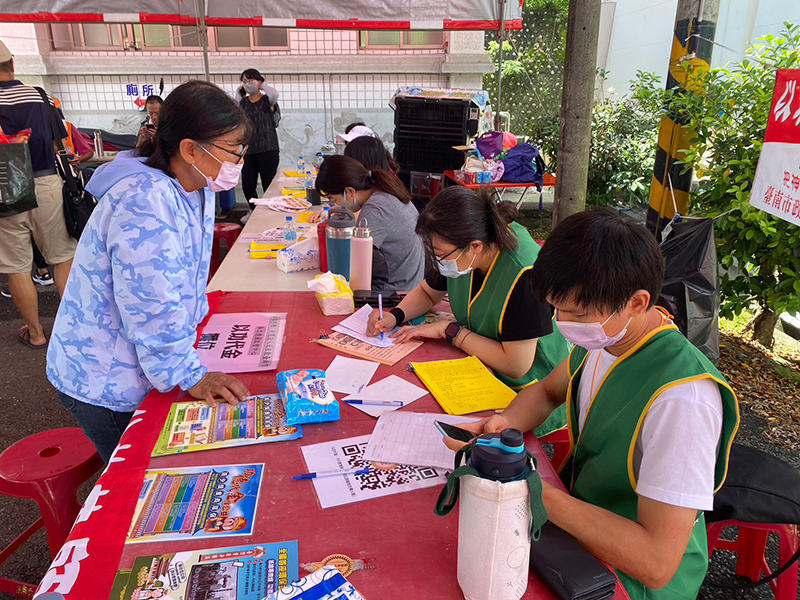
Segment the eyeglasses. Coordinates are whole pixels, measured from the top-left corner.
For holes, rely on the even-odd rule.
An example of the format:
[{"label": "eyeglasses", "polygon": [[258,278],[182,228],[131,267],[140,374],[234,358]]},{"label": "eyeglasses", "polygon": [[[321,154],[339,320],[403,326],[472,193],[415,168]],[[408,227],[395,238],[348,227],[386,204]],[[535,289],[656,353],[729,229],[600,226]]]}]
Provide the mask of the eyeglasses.
[{"label": "eyeglasses", "polygon": [[445,260],[450,256],[460,249],[458,247],[453,250],[447,254],[441,257],[436,257],[436,261],[441,261]]},{"label": "eyeglasses", "polygon": [[242,161],[250,145],[239,145],[239,152],[232,151],[213,143],[208,142],[208,144],[229,154],[237,157],[236,165],[237,164]]}]

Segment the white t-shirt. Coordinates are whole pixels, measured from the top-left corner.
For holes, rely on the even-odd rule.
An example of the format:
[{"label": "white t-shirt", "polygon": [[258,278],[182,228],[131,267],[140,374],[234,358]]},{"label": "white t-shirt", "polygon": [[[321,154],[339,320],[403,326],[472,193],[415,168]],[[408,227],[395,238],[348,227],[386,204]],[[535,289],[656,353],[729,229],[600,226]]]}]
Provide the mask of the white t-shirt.
[{"label": "white t-shirt", "polygon": [[[713,510],[713,497],[716,465],[722,427],[722,399],[717,385],[711,378],[672,386],[666,390],[654,401],[643,422],[634,451],[634,474],[638,483],[636,490],[638,495],[675,506],[703,510]],[[609,369],[618,358],[605,350],[589,351],[585,362],[578,390],[579,414],[579,429],[582,430],[591,399]]]}]

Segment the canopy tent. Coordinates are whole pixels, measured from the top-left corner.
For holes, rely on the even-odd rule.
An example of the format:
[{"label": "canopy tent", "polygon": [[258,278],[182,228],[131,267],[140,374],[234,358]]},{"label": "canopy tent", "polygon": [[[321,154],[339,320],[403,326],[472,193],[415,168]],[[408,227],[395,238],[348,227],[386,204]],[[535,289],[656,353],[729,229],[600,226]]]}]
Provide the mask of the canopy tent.
[{"label": "canopy tent", "polygon": [[[128,0],[0,0],[0,22],[83,22],[197,24],[204,20],[207,25],[267,26],[298,28],[422,30],[466,30],[499,29],[504,16],[506,29],[522,29],[521,2],[512,1],[500,3],[496,0],[406,0],[402,2],[393,2],[386,0],[294,0],[290,2],[265,2],[261,0],[206,0],[203,20],[197,7],[203,2],[172,0],[144,0],[134,3]],[[500,6],[505,7],[505,16],[500,14]],[[134,4],[138,11],[130,11]]]}]

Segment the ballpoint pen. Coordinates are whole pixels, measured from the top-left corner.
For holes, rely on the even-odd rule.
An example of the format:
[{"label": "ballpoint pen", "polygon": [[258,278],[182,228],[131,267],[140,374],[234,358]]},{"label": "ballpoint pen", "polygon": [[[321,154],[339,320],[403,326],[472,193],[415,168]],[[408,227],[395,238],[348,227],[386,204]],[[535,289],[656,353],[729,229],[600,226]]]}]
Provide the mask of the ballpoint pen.
[{"label": "ballpoint pen", "polygon": [[343,400],[343,402],[350,404],[368,405],[375,406],[384,406],[401,407],[405,404],[401,401],[388,401],[368,400],[354,399],[352,400]]},{"label": "ballpoint pen", "polygon": [[[378,295],[379,320],[382,320],[383,316],[382,296],[382,292],[379,292]],[[383,342],[384,338],[384,334],[385,333],[381,332],[381,339]]]},{"label": "ballpoint pen", "polygon": [[369,467],[365,467],[367,468],[343,470],[338,470],[319,472],[313,472],[299,475],[292,478],[296,480],[311,479],[340,475],[366,475],[369,471]]}]

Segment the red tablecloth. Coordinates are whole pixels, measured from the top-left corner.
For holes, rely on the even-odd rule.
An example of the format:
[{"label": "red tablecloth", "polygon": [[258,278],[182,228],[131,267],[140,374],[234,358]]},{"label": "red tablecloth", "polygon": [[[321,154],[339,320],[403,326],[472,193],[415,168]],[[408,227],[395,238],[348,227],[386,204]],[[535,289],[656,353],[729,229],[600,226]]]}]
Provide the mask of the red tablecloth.
[{"label": "red tablecloth", "polygon": [[[151,393],[136,412],[108,467],[93,490],[68,539],[39,588],[40,592],[57,591],[68,600],[106,600],[117,568],[130,568],[134,557],[190,549],[298,539],[300,563],[315,562],[331,554],[344,554],[354,558],[373,559],[374,569],[354,572],[348,579],[369,599],[412,598],[463,599],[456,577],[457,547],[457,511],[442,519],[432,513],[439,487],[399,494],[322,510],[310,481],[292,481],[291,476],[306,471],[300,446],[371,433],[376,420],[352,407],[342,404],[340,422],[304,426],[302,440],[153,458],[149,456],[171,405],[177,399],[189,400],[189,395],[175,390],[167,394]],[[146,469],[248,463],[265,463],[263,479],[253,535],[177,542],[152,542],[123,545]],[[334,351],[309,341],[340,321],[342,317],[323,317],[312,293],[218,293],[210,297],[213,312],[287,312],[289,321],[278,370],[305,367],[325,369],[335,356]],[[409,356],[409,360],[420,361],[456,358],[464,355],[443,341],[429,341]],[[275,393],[277,371],[240,375],[252,393]],[[541,475],[555,485],[561,483],[532,434],[527,445],[538,456]],[[372,381],[394,374],[415,383],[420,383],[404,361],[392,367],[380,365]],[[418,412],[442,412],[434,397],[426,395],[406,409]],[[555,599],[545,587],[532,576],[525,598]],[[620,585],[615,598],[629,598]]]}]

